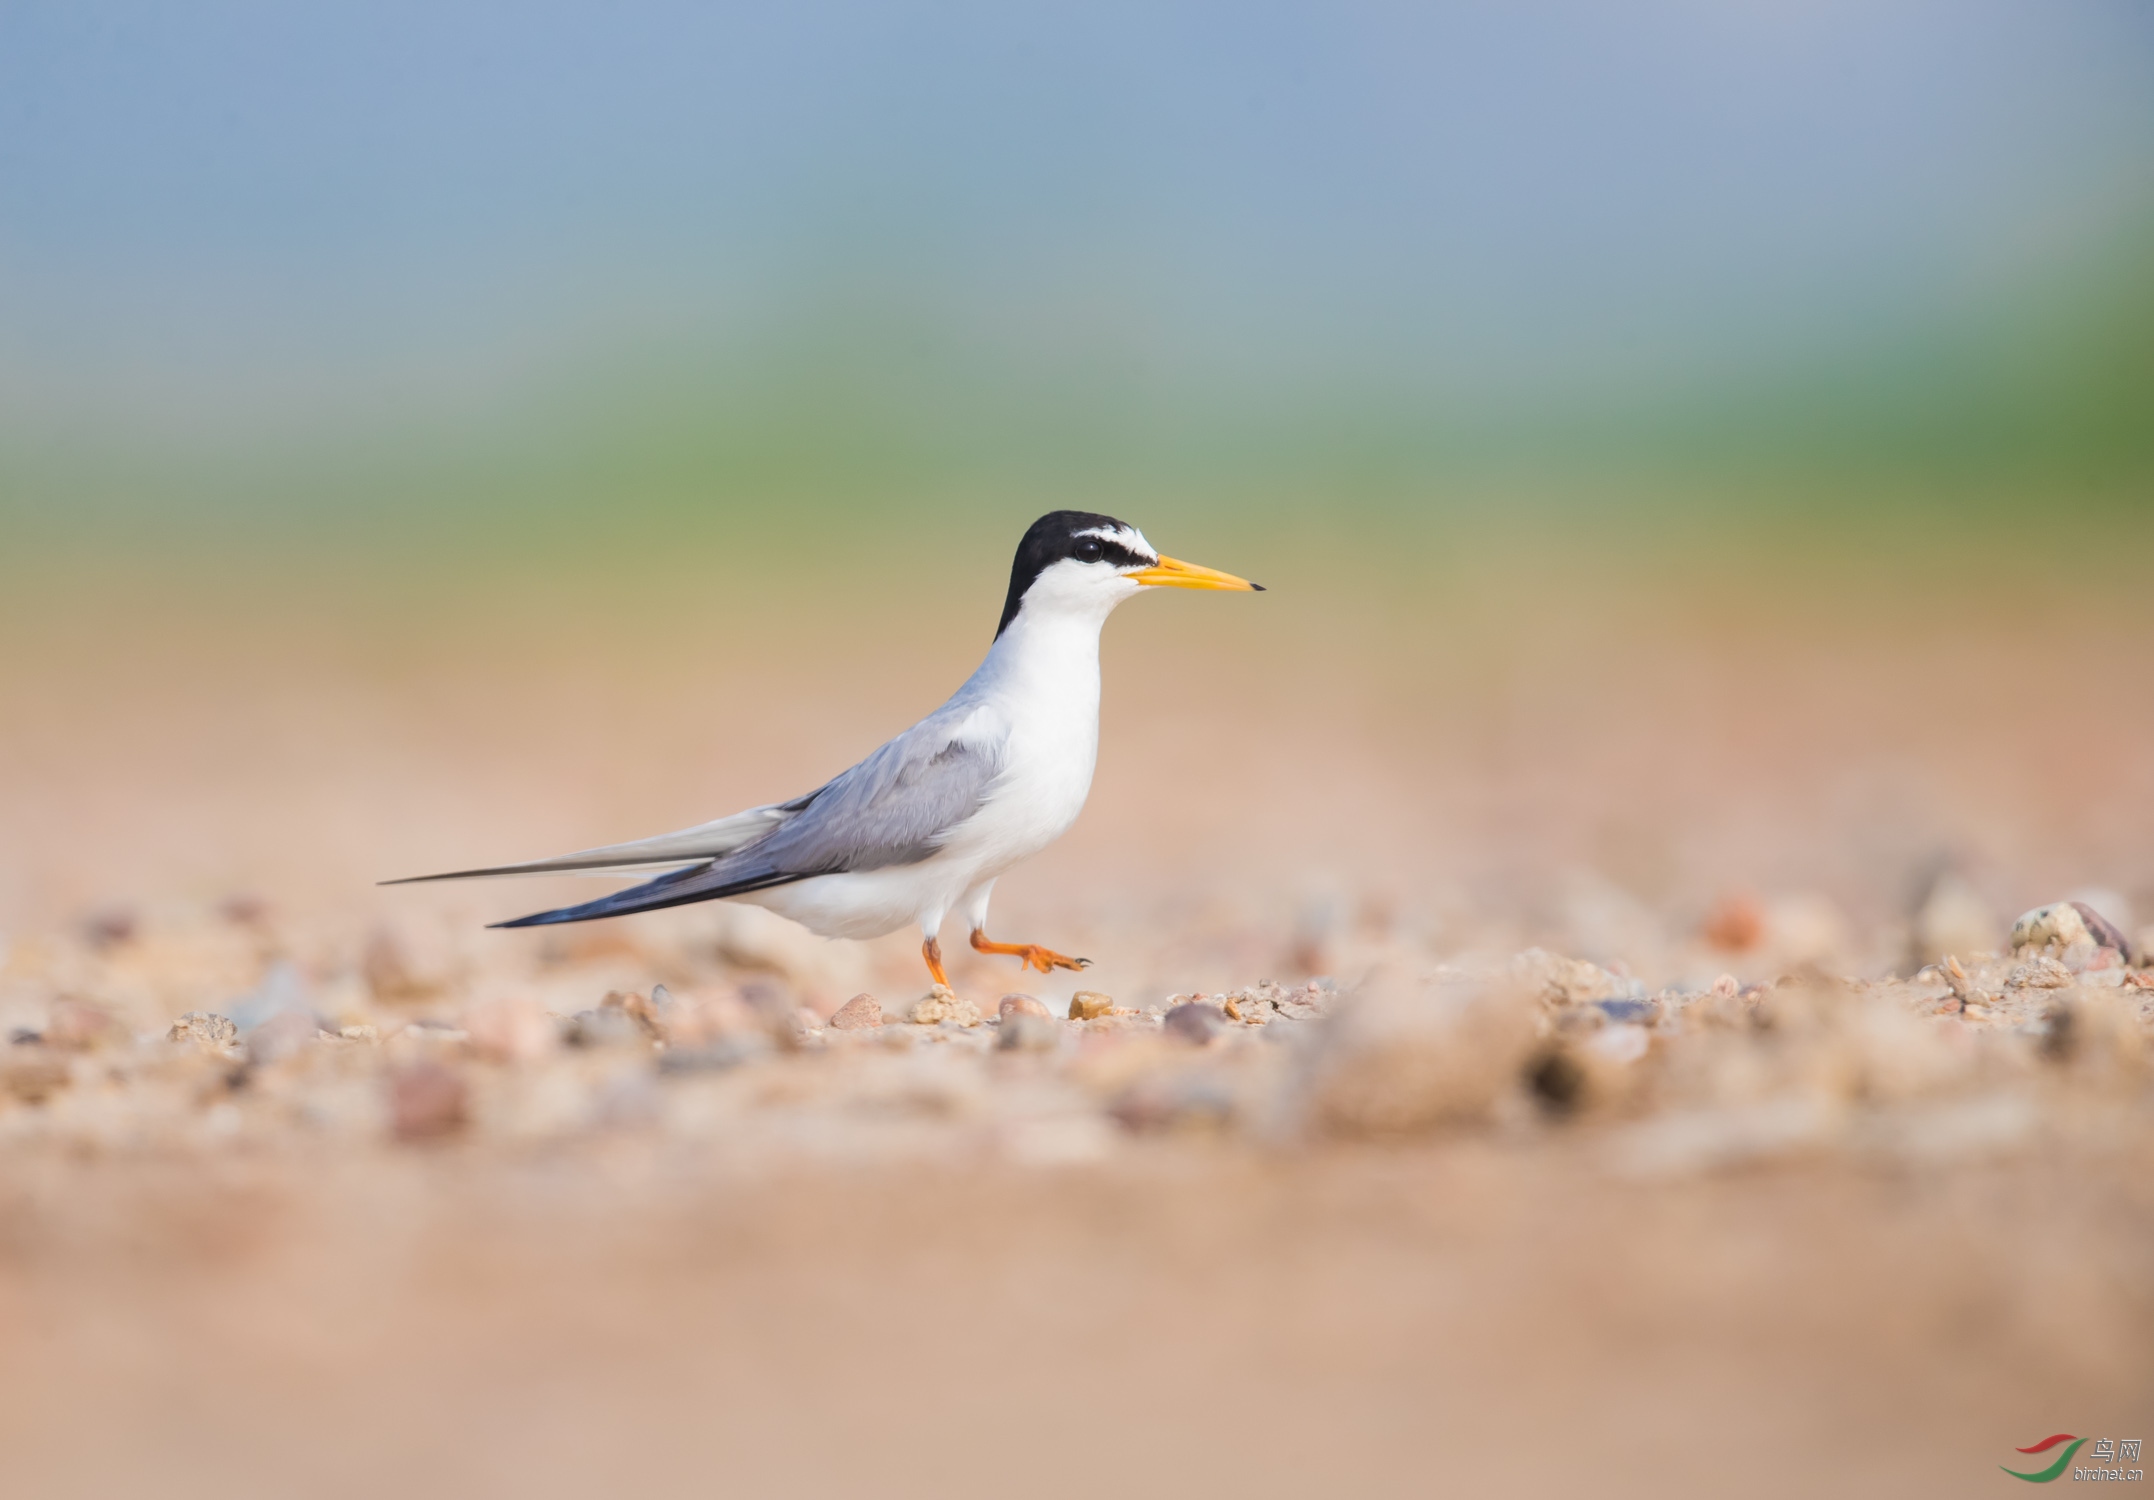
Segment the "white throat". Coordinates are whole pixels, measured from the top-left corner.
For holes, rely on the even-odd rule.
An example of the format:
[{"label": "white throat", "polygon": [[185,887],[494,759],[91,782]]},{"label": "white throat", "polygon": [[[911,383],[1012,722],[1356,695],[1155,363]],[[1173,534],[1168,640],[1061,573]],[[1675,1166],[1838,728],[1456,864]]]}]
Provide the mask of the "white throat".
[{"label": "white throat", "polygon": [[1005,701],[1028,701],[1037,696],[1057,699],[1085,709],[1096,722],[1099,694],[1099,641],[1104,622],[1121,597],[1103,592],[1085,600],[1056,600],[1051,607],[1038,607],[1029,600],[995,641],[970,683]]}]

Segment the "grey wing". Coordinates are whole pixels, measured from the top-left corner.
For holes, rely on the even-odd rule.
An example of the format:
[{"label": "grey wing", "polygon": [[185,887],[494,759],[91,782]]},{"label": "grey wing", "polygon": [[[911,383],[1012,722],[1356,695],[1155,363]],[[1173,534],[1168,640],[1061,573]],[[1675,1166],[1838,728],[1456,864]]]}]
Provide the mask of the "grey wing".
[{"label": "grey wing", "polygon": [[984,711],[944,710],[889,743],[812,794],[775,808],[788,817],[769,833],[718,859],[667,873],[644,884],[592,901],[495,925],[510,928],[585,921],[742,894],[817,876],[919,862],[932,855],[949,832],[977,812],[1003,764],[1007,729]]},{"label": "grey wing", "polygon": [[977,812],[1003,765],[1007,729],[984,711],[933,715],[807,797],[783,807],[795,812],[788,821],[740,852],[739,859],[791,878],[916,863],[933,855],[949,832]]}]

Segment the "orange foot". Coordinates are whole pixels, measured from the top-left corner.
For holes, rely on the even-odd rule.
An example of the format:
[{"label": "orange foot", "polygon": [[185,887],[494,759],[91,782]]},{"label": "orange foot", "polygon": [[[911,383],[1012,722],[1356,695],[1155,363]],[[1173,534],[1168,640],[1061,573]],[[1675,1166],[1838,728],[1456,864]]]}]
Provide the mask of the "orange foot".
[{"label": "orange foot", "polygon": [[928,937],[923,942],[922,955],[930,971],[934,984],[945,989],[949,988],[948,978],[942,963],[940,946],[937,937]]},{"label": "orange foot", "polygon": [[1090,959],[1066,956],[1036,944],[1008,944],[991,941],[981,931],[975,930],[971,935],[971,946],[978,952],[989,954],[1002,954],[1019,956],[1025,968],[1035,968],[1043,975],[1057,968],[1081,970],[1089,966]]}]

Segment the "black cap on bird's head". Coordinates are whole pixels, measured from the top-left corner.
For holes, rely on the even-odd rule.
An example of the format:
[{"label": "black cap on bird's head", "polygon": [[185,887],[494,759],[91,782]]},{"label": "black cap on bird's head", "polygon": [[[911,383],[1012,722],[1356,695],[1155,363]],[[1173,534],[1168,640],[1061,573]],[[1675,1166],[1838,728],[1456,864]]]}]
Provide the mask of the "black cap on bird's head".
[{"label": "black cap on bird's head", "polygon": [[1043,578],[1052,579],[1059,596],[1091,595],[1106,609],[1145,585],[1262,592],[1262,586],[1216,570],[1181,562],[1158,553],[1136,528],[1107,515],[1077,511],[1055,511],[1041,517],[1028,528],[1016,551],[1007,598],[997,630],[998,639],[1017,617],[1026,600]]}]

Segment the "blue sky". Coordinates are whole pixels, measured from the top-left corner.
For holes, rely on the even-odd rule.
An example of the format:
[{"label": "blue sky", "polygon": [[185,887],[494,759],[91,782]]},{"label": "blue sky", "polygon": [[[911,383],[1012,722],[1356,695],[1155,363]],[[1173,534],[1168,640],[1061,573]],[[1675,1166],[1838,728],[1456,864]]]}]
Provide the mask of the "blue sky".
[{"label": "blue sky", "polygon": [[16,4],[0,9],[0,378],[19,403],[342,390],[444,372],[531,371],[607,339],[673,333],[719,341],[757,321],[881,298],[926,306],[985,340],[1039,352],[1112,341],[1204,385],[1296,368],[1430,371],[1464,390],[1706,378],[1731,365],[1794,358],[2007,296],[2143,217],[2154,202],[2154,13],[2135,3],[1927,0],[1366,5],[652,4]]}]

